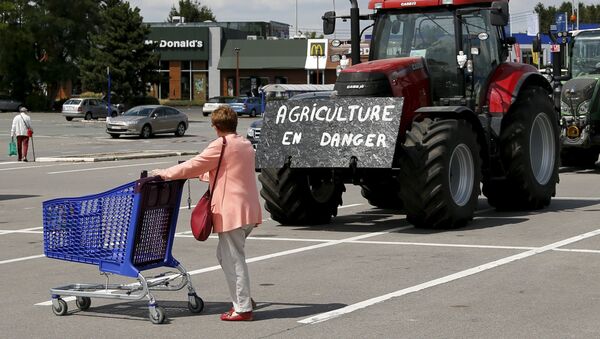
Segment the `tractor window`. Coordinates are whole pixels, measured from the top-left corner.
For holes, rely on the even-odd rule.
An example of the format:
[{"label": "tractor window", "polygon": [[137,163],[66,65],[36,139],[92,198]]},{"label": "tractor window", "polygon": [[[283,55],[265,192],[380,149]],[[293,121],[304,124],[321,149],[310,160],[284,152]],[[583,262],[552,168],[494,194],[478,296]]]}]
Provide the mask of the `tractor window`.
[{"label": "tractor window", "polygon": [[473,63],[474,68],[473,77],[474,86],[473,91],[477,102],[479,102],[480,93],[488,77],[499,63],[500,59],[499,51],[497,43],[498,39],[496,31],[489,23],[489,17],[486,12],[477,12],[475,13],[461,17],[462,23],[462,39],[464,52]]},{"label": "tractor window", "polygon": [[430,76],[433,89],[433,101],[443,98],[452,97],[461,95],[458,79],[458,71],[456,59],[457,55],[453,12],[445,10],[426,13],[384,13],[378,19],[375,35],[376,39],[373,43],[374,50],[372,55],[374,59],[382,59],[404,57],[421,57],[425,59]]},{"label": "tractor window", "polygon": [[575,40],[572,50],[572,56],[571,60],[572,64],[572,73],[574,77],[589,74],[600,73],[600,32],[585,32],[575,37],[574,42]]}]

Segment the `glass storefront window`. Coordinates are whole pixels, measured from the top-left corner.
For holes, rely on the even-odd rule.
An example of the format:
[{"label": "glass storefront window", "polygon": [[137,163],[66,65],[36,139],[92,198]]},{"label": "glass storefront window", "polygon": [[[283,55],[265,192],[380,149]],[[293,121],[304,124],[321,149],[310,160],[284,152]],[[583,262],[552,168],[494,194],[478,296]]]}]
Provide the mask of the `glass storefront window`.
[{"label": "glass storefront window", "polygon": [[180,97],[173,99],[180,100],[190,100],[205,101],[208,97],[208,77],[207,62],[201,61],[183,60],[185,61],[174,61],[180,64],[179,79],[179,85],[176,80],[174,83],[170,83],[170,78],[177,78],[171,73],[170,65],[174,62],[168,61],[160,61],[159,66],[159,79],[157,84],[155,84],[158,91],[157,95],[159,99],[169,99],[177,89],[172,86],[179,86],[180,92]]},{"label": "glass storefront window", "polygon": [[181,71],[181,100],[190,100],[191,90],[190,84],[191,80],[191,73],[188,69],[188,71]]},{"label": "glass storefront window", "polygon": [[260,96],[259,89],[263,86],[269,84],[269,77],[246,77],[244,78],[240,78],[240,90],[239,92],[240,96]]},{"label": "glass storefront window", "polygon": [[169,96],[169,88],[170,90],[169,81],[169,73],[167,72],[160,72],[159,75],[159,99],[167,99]]},{"label": "glass storefront window", "polygon": [[193,72],[193,100],[206,100],[207,98],[207,75],[206,73],[198,72]]}]

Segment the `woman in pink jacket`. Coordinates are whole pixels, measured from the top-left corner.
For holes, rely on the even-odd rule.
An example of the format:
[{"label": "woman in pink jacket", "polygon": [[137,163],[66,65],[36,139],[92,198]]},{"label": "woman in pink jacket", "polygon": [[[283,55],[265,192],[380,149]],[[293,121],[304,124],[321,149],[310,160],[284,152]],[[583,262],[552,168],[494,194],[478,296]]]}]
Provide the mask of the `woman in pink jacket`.
[{"label": "woman in pink jacket", "polygon": [[[219,138],[211,143],[201,154],[181,164],[165,169],[154,170],[150,173],[168,180],[199,178],[210,183],[212,195],[213,232],[218,233],[219,239],[217,250],[217,257],[224,272],[233,304],[232,310],[221,315],[221,320],[230,321],[247,321],[252,319],[253,302],[251,298],[249,277],[244,248],[246,238],[255,227],[262,222],[262,216],[255,176],[255,154],[250,142],[236,133],[237,125],[237,113],[228,107],[222,107],[212,112],[211,121]],[[213,185],[220,155],[223,149],[223,157],[215,188]],[[223,135],[227,141],[224,146],[222,139]]]}]

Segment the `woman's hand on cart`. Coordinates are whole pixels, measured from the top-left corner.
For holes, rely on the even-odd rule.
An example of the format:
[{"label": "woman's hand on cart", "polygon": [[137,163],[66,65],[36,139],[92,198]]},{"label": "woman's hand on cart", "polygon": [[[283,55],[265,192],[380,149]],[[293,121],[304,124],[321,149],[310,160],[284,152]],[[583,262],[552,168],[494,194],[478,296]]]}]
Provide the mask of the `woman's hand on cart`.
[{"label": "woman's hand on cart", "polygon": [[155,177],[156,176],[161,177],[162,179],[163,175],[162,175],[164,170],[162,169],[153,169],[155,170],[151,170],[149,176]]}]

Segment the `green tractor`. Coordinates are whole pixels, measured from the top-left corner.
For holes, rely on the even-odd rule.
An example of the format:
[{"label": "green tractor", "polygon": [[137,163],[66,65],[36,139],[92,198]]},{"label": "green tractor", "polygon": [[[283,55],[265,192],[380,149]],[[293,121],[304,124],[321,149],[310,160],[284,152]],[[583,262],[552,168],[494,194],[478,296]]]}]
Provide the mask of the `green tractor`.
[{"label": "green tractor", "polygon": [[600,153],[600,29],[573,31],[569,52],[569,71],[572,78],[564,84],[561,96],[561,158],[563,166],[593,167],[597,160]]}]

